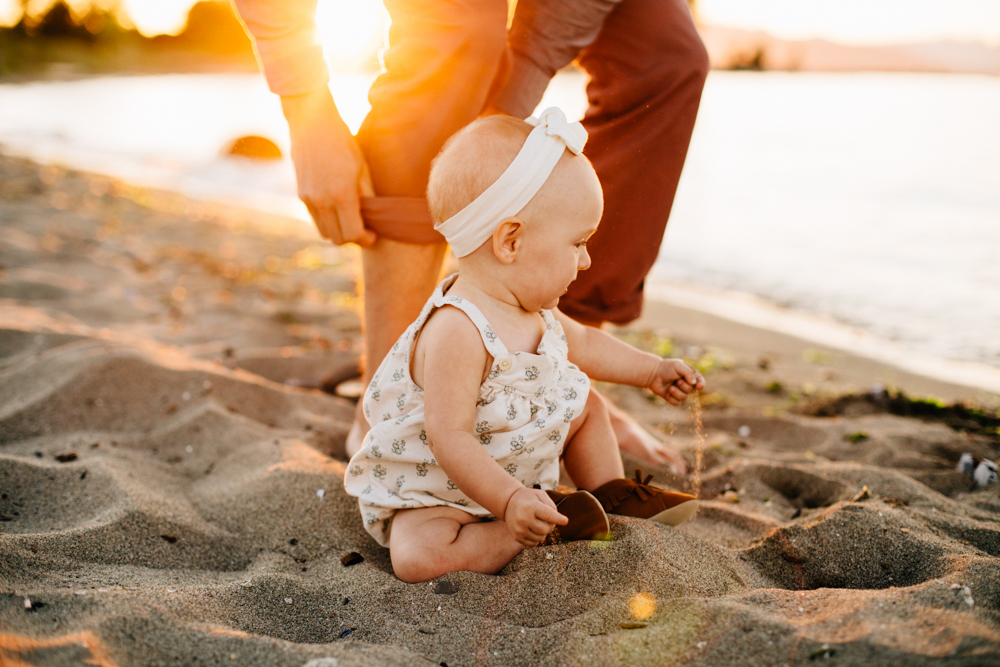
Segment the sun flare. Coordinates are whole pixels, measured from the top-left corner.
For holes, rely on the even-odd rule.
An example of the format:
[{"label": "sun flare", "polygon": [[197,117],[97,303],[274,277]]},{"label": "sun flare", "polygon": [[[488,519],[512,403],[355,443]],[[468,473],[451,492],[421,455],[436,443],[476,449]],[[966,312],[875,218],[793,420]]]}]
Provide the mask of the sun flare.
[{"label": "sun flare", "polygon": [[327,60],[332,62],[356,60],[364,55],[376,46],[388,22],[388,17],[381,3],[377,0],[330,0],[318,4],[316,16],[317,25],[322,41]]},{"label": "sun flare", "polygon": [[633,618],[639,621],[644,621],[650,618],[655,614],[657,605],[655,596],[650,593],[640,592],[633,596],[628,603],[628,608],[629,612]]}]

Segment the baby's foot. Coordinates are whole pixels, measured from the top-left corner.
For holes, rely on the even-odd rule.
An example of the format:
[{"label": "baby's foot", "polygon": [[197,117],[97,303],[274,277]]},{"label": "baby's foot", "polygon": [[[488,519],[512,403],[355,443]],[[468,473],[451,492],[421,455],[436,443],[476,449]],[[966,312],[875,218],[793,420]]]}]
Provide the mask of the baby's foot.
[{"label": "baby's foot", "polygon": [[641,470],[636,468],[635,480],[625,479],[616,479],[604,484],[592,492],[608,513],[647,519],[673,526],[679,525],[693,516],[699,506],[696,497],[687,494],[668,491],[649,485],[652,475],[643,480]]},{"label": "baby's foot", "polygon": [[563,493],[556,491],[545,491],[555,504],[558,511],[570,520],[566,526],[555,526],[543,544],[557,544],[563,542],[582,540],[604,540],[610,536],[610,525],[601,503],[589,492],[583,490],[570,493]]}]

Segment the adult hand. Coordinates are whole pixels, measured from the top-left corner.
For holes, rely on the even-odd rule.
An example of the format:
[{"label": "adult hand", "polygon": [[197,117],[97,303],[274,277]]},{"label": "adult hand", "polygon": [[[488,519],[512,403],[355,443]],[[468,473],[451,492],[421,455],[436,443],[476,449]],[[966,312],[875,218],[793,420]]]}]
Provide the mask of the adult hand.
[{"label": "adult hand", "polygon": [[526,547],[536,546],[543,541],[555,525],[566,525],[569,519],[558,512],[554,503],[544,491],[523,487],[514,492],[508,502],[503,519],[514,539]]},{"label": "adult hand", "polygon": [[360,196],[374,196],[372,184],[366,163],[351,132],[339,115],[329,90],[324,88],[304,95],[281,97],[282,107],[290,128],[291,144],[291,155],[296,171],[299,197],[306,205],[320,234],[338,245],[352,242],[365,247],[371,246],[378,238],[374,231],[365,228],[360,211]]}]

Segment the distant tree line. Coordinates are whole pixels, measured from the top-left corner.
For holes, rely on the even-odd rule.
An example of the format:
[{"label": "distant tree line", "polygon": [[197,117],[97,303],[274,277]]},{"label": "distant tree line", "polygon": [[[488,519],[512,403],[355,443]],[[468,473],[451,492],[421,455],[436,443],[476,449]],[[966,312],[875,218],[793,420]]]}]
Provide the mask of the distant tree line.
[{"label": "distant tree line", "polygon": [[27,9],[28,0],[21,0],[22,14],[16,25],[0,29],[0,76],[15,74],[29,75],[43,73],[54,64],[70,66],[80,73],[118,71],[196,71],[220,69],[251,69],[256,67],[251,44],[229,3],[223,0],[203,0],[191,6],[184,29],[176,36],[164,35],[148,38],[119,20],[122,10],[92,3],[79,12],[63,0],[58,0],[41,12],[33,13]]}]

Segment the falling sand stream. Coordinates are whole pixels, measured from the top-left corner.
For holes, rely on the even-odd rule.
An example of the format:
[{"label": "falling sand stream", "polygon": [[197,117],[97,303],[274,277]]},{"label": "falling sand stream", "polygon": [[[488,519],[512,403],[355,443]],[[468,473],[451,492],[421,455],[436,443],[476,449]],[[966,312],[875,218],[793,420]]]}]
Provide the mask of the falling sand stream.
[{"label": "falling sand stream", "polygon": [[696,441],[696,445],[695,462],[693,474],[693,481],[691,487],[691,494],[698,498],[700,494],[702,466],[703,468],[704,448],[706,440],[704,432],[702,416],[702,407],[700,401],[700,395],[695,395],[693,401],[688,410],[693,422]]}]

